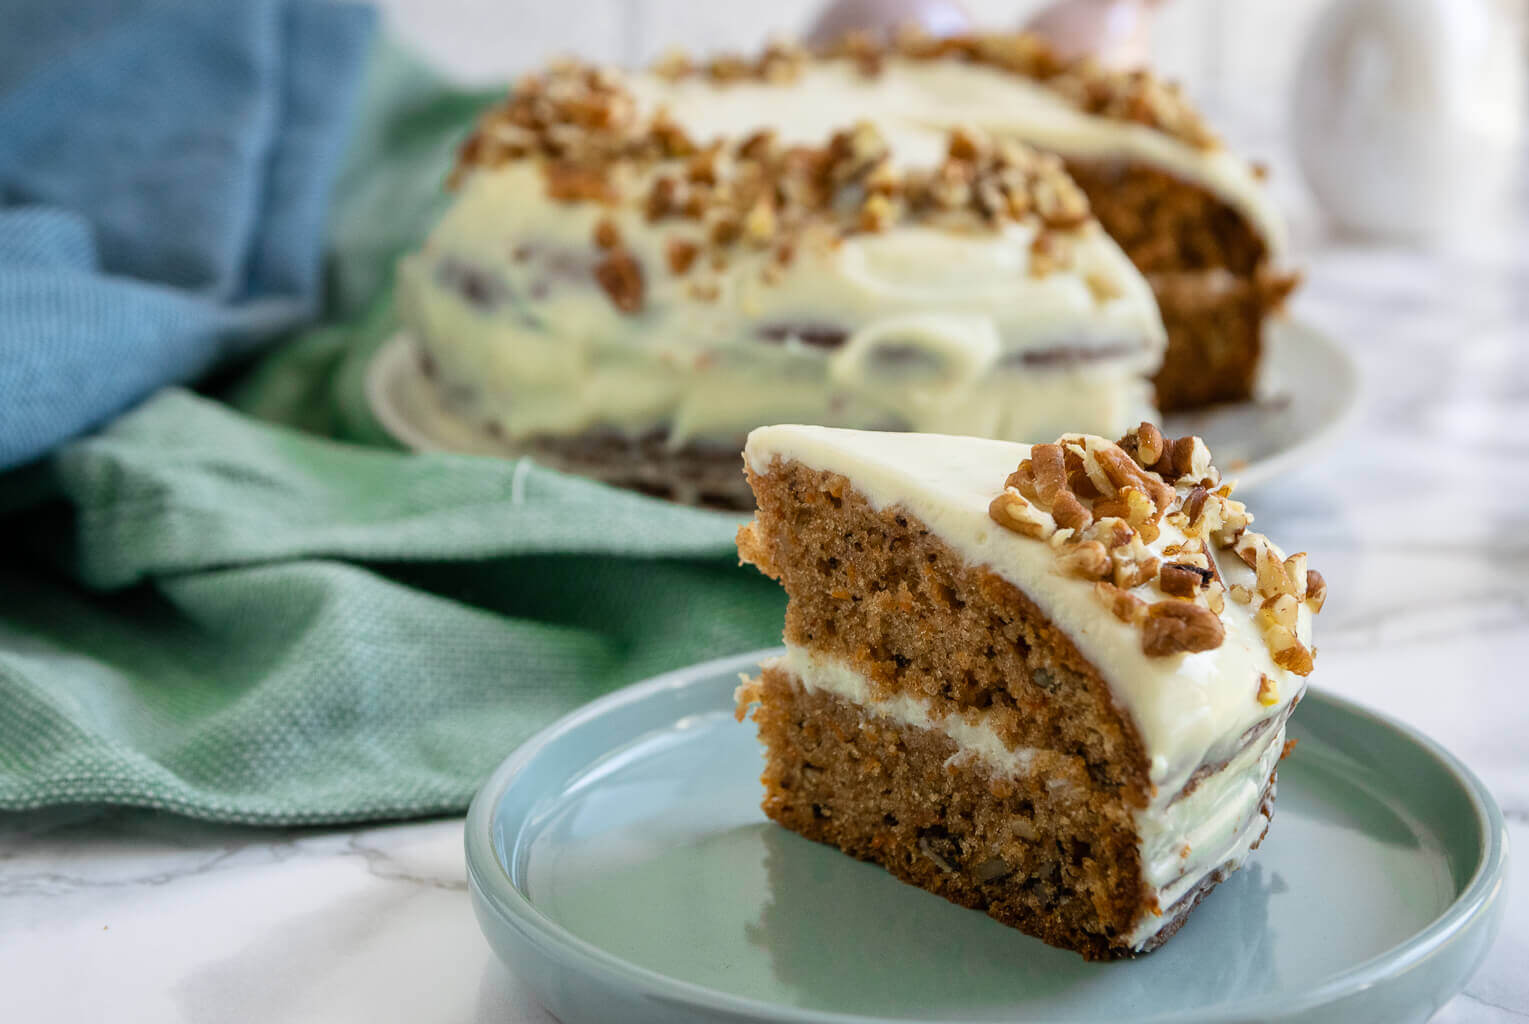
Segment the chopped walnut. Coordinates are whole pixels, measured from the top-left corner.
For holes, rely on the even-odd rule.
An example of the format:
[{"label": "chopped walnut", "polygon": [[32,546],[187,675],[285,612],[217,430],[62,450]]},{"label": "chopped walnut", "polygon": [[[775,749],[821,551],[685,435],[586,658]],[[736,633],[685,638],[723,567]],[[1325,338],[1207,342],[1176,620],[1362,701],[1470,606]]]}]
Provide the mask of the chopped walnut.
[{"label": "chopped walnut", "polygon": [[1292,593],[1297,600],[1304,600],[1307,594],[1308,584],[1307,556],[1304,551],[1288,557],[1283,564],[1283,569],[1287,577]]},{"label": "chopped walnut", "polygon": [[1276,665],[1301,676],[1308,676],[1314,668],[1314,657],[1311,651],[1303,645],[1293,631],[1276,624],[1264,629],[1264,639],[1270,650],[1271,656]]},{"label": "chopped walnut", "polygon": [[1086,579],[1101,580],[1111,575],[1113,563],[1105,546],[1097,541],[1086,541],[1069,548],[1058,560],[1058,566],[1065,574],[1078,576]]},{"label": "chopped walnut", "polygon": [[1159,657],[1182,653],[1207,651],[1219,647],[1224,639],[1224,628],[1219,617],[1208,609],[1196,604],[1182,601],[1163,601],[1150,605],[1144,626],[1142,648],[1148,656]]},{"label": "chopped walnut", "polygon": [[1196,484],[1185,498],[1182,507],[1189,528],[1196,527],[1203,518],[1209,494],[1208,490],[1202,485]]},{"label": "chopped walnut", "polygon": [[1139,425],[1135,434],[1135,447],[1132,453],[1142,467],[1152,467],[1161,459],[1166,450],[1166,441],[1158,428],[1146,421]]},{"label": "chopped walnut", "polygon": [[671,270],[674,274],[681,275],[687,273],[693,264],[700,250],[698,245],[687,240],[676,238],[669,240],[666,246],[666,257]]},{"label": "chopped walnut", "polygon": [[1035,508],[1015,488],[1007,488],[990,503],[989,515],[992,520],[1004,528],[1028,537],[1044,539],[1055,530],[1054,522],[1048,514]]},{"label": "chopped walnut", "polygon": [[598,169],[578,166],[565,163],[548,163],[545,168],[548,196],[554,200],[566,202],[587,201],[614,202],[616,195],[609,179]]},{"label": "chopped walnut", "polygon": [[1206,479],[1210,469],[1210,453],[1200,438],[1191,436],[1175,439],[1168,453],[1170,472],[1163,475],[1176,480],[1186,477],[1199,481]]},{"label": "chopped walnut", "polygon": [[1174,596],[1192,598],[1204,587],[1210,583],[1213,577],[1209,569],[1181,562],[1164,564],[1159,573],[1159,583],[1162,590],[1166,593]]},{"label": "chopped walnut", "polygon": [[1260,595],[1267,598],[1281,595],[1294,595],[1297,591],[1278,552],[1266,538],[1258,537],[1253,544],[1255,557],[1254,569],[1257,575],[1257,590]]},{"label": "chopped walnut", "polygon": [[1218,580],[1213,579],[1207,586],[1204,592],[1207,606],[1211,611],[1219,616],[1224,612],[1226,590],[1223,584]]},{"label": "chopped walnut", "polygon": [[643,305],[644,285],[641,267],[633,256],[623,248],[617,248],[610,251],[594,270],[596,279],[615,307],[623,313],[630,314],[640,311]]},{"label": "chopped walnut", "polygon": [[1064,489],[1058,493],[1052,503],[1051,511],[1059,526],[1066,527],[1075,530],[1081,530],[1090,526],[1094,520],[1094,513],[1081,502],[1073,492]]},{"label": "chopped walnut", "polygon": [[1100,517],[1087,531],[1087,537],[1098,540],[1111,550],[1131,543],[1137,536],[1134,530],[1123,520],[1117,517]]},{"label": "chopped walnut", "polygon": [[[1221,481],[1204,445],[1197,437],[1168,441],[1151,424],[1143,424],[1116,444],[1084,435],[1067,435],[1052,444],[1037,444],[1005,481],[1005,490],[990,506],[990,516],[1016,533],[1049,540],[1059,573],[1095,582],[1099,597],[1121,621],[1144,624],[1143,646],[1149,653],[1212,649],[1224,641],[1227,598],[1244,606],[1259,602],[1253,612],[1275,665],[1302,674],[1309,672],[1314,653],[1298,639],[1299,609],[1302,602],[1319,606],[1327,591],[1321,576],[1308,568],[1304,552],[1287,557],[1263,536],[1246,529],[1252,518]],[[1233,552],[1253,570],[1254,585],[1225,579],[1212,547]],[[1154,582],[1169,600],[1149,605],[1130,591]],[[1181,531],[1158,546],[1164,528]],[[959,153],[975,143],[965,139],[956,145]]]},{"label": "chopped walnut", "polygon": [[1266,615],[1270,621],[1294,633],[1297,627],[1299,605],[1295,597],[1289,594],[1280,594],[1265,599],[1260,608],[1261,614]]},{"label": "chopped walnut", "polygon": [[1263,706],[1268,707],[1276,705],[1280,699],[1277,683],[1266,674],[1260,673],[1257,694],[1257,702]]},{"label": "chopped walnut", "polygon": [[615,248],[621,241],[621,235],[615,223],[609,218],[602,218],[596,225],[593,236],[594,243],[598,249],[607,250]]},{"label": "chopped walnut", "polygon": [[877,193],[867,197],[860,210],[858,226],[861,230],[874,233],[888,230],[898,213],[895,203],[885,195]]},{"label": "chopped walnut", "polygon": [[1327,594],[1327,586],[1323,577],[1317,570],[1307,569],[1307,602],[1314,613],[1320,612],[1324,606]]},{"label": "chopped walnut", "polygon": [[1125,548],[1121,547],[1110,552],[1113,563],[1112,580],[1116,586],[1128,589],[1144,585],[1152,580],[1159,570],[1160,565],[1159,560],[1154,557],[1134,558],[1121,555]]},{"label": "chopped walnut", "polygon": [[761,196],[750,209],[744,220],[744,230],[747,237],[754,244],[763,247],[768,245],[775,234],[777,222],[772,201],[767,197]]}]

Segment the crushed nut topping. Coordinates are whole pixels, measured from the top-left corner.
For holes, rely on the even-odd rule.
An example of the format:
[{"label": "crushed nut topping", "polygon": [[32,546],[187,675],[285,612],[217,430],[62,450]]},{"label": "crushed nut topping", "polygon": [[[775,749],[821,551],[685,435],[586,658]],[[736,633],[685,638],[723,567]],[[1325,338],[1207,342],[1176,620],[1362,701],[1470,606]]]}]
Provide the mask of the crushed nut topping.
[{"label": "crushed nut topping", "polygon": [[1159,573],[1160,585],[1164,592],[1173,596],[1193,598],[1203,586],[1208,586],[1214,576],[1209,569],[1183,562],[1175,562],[1163,565]]},{"label": "crushed nut topping", "polygon": [[852,59],[868,76],[878,74],[889,56],[923,61],[954,60],[993,67],[1034,81],[1050,89],[1082,112],[1112,120],[1140,124],[1203,150],[1219,149],[1220,142],[1198,113],[1183,96],[1177,84],[1161,80],[1148,70],[1110,70],[1089,56],[1069,62],[1059,58],[1047,42],[1036,35],[1023,33],[987,33],[961,36],[933,37],[912,26],[897,33],[890,45],[882,45],[872,36],[854,32],[827,50],[826,55]]},{"label": "crushed nut topping", "polygon": [[700,247],[695,243],[688,240],[677,238],[672,238],[666,244],[666,255],[671,271],[677,275],[683,275],[689,271],[700,251]]},{"label": "crushed nut topping", "polygon": [[637,261],[625,248],[613,248],[595,267],[594,274],[599,284],[619,311],[629,314],[639,312],[643,307],[644,283],[641,267]]},{"label": "crushed nut topping", "polygon": [[608,218],[602,218],[596,225],[593,237],[596,247],[603,250],[614,249],[621,241],[621,235],[615,223]]},{"label": "crushed nut topping", "polygon": [[[635,206],[650,223],[682,221],[698,227],[717,264],[736,245],[767,251],[772,259],[761,272],[768,278],[792,262],[800,241],[815,232],[828,245],[855,233],[886,231],[904,222],[930,223],[961,231],[1022,221],[1035,226],[1029,273],[1037,277],[1071,265],[1069,234],[1093,222],[1088,202],[1058,157],[1009,140],[995,141],[970,128],[951,130],[944,159],[932,168],[905,169],[894,164],[887,142],[871,122],[861,122],[835,133],[821,146],[783,145],[772,131],[756,131],[739,140],[695,141],[664,109],[645,115],[617,73],[566,61],[520,80],[506,101],[486,114],[463,145],[449,184],[454,185],[473,167],[494,168],[516,160],[536,161],[546,181],[547,194],[556,201]],[[721,82],[800,64],[800,52],[776,46],[756,63],[724,60],[707,65],[705,72]],[[609,253],[620,246],[620,233],[608,217],[596,228],[595,247]],[[695,259],[669,250],[669,262],[677,274],[687,273]]]},{"label": "crushed nut topping", "polygon": [[1146,620],[1143,626],[1143,651],[1150,656],[1164,656],[1187,652],[1198,652],[1212,650],[1220,646],[1224,638],[1224,628],[1220,618],[1206,607],[1181,601],[1161,601],[1149,606]]},{"label": "crushed nut topping", "polygon": [[[991,519],[1009,531],[1048,542],[1061,574],[1095,582],[1095,594],[1117,619],[1142,628],[1142,650],[1154,657],[1216,649],[1224,642],[1227,599],[1250,607],[1275,665],[1303,676],[1311,673],[1314,653],[1298,638],[1301,607],[1318,612],[1327,595],[1323,576],[1308,567],[1304,551],[1287,557],[1267,538],[1248,529],[1253,519],[1211,462],[1209,450],[1197,436],[1167,441],[1156,427],[1145,423],[1116,443],[1086,435],[1066,435],[1053,444],[1034,445],[988,508]],[[1213,551],[1229,551],[1253,570],[1251,583],[1225,581]],[[1160,597],[1148,600],[1132,592],[1153,586]],[[1179,531],[1155,549],[1165,526]]]},{"label": "crushed nut topping", "polygon": [[1327,586],[1324,578],[1317,570],[1307,569],[1307,602],[1313,613],[1319,613],[1324,606],[1327,594]]},{"label": "crushed nut topping", "polygon": [[1045,515],[1029,503],[1020,492],[1013,488],[1007,488],[990,503],[989,514],[994,521],[1005,528],[1032,538],[1044,539],[1054,531],[1054,526],[1048,521],[1050,517]]}]

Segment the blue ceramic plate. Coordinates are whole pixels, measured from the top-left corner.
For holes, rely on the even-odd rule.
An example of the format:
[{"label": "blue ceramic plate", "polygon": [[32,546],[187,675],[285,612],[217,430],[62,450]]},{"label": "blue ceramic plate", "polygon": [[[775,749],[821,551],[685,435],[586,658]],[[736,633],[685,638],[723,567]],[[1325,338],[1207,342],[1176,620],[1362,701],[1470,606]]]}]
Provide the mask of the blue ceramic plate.
[{"label": "blue ceramic plate", "polygon": [[489,780],[468,812],[465,851],[479,923],[498,954],[564,1024],[711,1021],[1377,1021],[1422,1021],[1462,987],[1489,947],[1502,911],[1507,838],[1500,812],[1475,775],[1432,741],[1382,716],[1317,691],[1309,694],[1291,724],[1299,748],[1281,765],[1275,825],[1248,865],[1215,891],[1167,946],[1139,960],[1094,965],[897,881],[882,871],[783,830],[759,812],[761,762],[752,725],[734,721],[732,689],[767,651],[703,664],[618,691],[557,722],[521,747]]}]

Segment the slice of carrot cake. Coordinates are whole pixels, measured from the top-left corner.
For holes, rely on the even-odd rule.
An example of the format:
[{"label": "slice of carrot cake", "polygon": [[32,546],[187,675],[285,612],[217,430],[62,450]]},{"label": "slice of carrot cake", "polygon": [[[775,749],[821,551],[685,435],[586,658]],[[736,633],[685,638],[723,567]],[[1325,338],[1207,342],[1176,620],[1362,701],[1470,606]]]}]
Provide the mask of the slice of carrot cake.
[{"label": "slice of carrot cake", "polygon": [[764,811],[785,827],[883,866],[900,878],[1093,960],[1153,950],[1180,927],[1189,911],[1256,848],[1269,824],[1287,720],[1312,669],[1311,618],[1326,598],[1322,576],[1257,533],[1197,437],[1170,441],[1145,423],[1118,443],[1082,434],[1035,446],[981,439],[790,426],[760,427],[749,436],[744,460],[759,512],[737,537],[741,556],[781,582],[789,595],[783,654],[739,690],[740,716],[752,704],[766,754]]}]

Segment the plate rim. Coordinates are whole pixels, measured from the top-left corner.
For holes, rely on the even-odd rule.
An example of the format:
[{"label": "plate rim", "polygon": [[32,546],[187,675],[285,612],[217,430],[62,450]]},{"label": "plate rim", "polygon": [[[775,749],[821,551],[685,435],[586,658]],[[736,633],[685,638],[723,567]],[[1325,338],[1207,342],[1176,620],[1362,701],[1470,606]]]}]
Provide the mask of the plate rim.
[{"label": "plate rim", "polygon": [[[1326,330],[1301,318],[1282,315],[1269,322],[1274,331],[1289,331],[1305,339],[1304,344],[1316,343],[1337,371],[1335,392],[1343,395],[1339,409],[1289,447],[1252,462],[1239,471],[1225,474],[1248,491],[1303,465],[1318,452],[1332,447],[1343,437],[1359,413],[1363,397],[1363,377],[1358,363],[1348,346]],[[417,426],[389,397],[389,385],[408,348],[418,343],[407,327],[400,327],[382,342],[367,360],[361,384],[367,408],[384,432],[398,444],[416,453],[453,453],[459,450],[433,437],[428,430]],[[513,452],[488,453],[496,457],[512,458]]]},{"label": "plate rim", "polygon": [[[475,896],[550,957],[642,996],[755,1020],[797,1024],[819,1021],[835,1024],[907,1024],[907,1020],[797,1007],[734,994],[644,968],[572,933],[544,913],[514,883],[494,849],[493,826],[504,792],[543,749],[582,724],[667,690],[678,690],[756,667],[761,660],[784,652],[777,646],[708,660],[624,686],[560,717],[521,744],[491,774],[470,803],[463,836],[468,879]],[[1233,1017],[1274,1013],[1287,1015],[1331,1005],[1391,976],[1402,976],[1490,913],[1502,896],[1508,853],[1507,825],[1489,789],[1469,767],[1435,740],[1389,714],[1319,688],[1309,687],[1305,698],[1370,721],[1406,739],[1438,762],[1468,795],[1483,854],[1457,897],[1427,925],[1391,948],[1350,967],[1298,997],[1274,1001],[1269,995],[1192,1012],[1153,1016],[1139,1024],[1204,1024]],[[960,1018],[941,1018],[959,1024]]]},{"label": "plate rim", "polygon": [[1260,487],[1279,476],[1294,471],[1315,455],[1336,445],[1355,421],[1363,404],[1364,378],[1358,362],[1349,346],[1324,329],[1302,318],[1281,313],[1267,322],[1277,331],[1289,331],[1304,338],[1306,343],[1316,342],[1337,371],[1337,390],[1344,398],[1337,410],[1294,444],[1262,459],[1250,463],[1245,469],[1225,472],[1227,477],[1246,490]]}]

